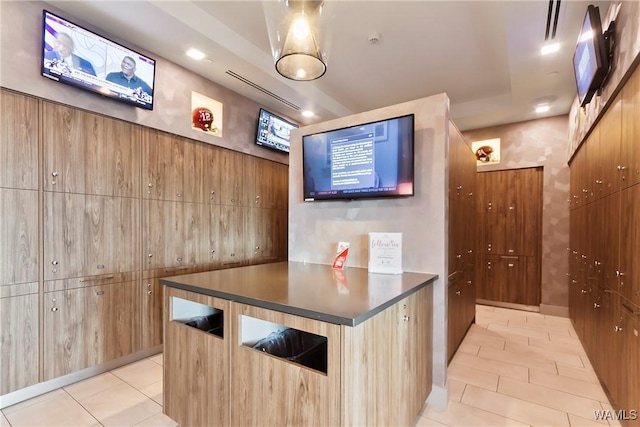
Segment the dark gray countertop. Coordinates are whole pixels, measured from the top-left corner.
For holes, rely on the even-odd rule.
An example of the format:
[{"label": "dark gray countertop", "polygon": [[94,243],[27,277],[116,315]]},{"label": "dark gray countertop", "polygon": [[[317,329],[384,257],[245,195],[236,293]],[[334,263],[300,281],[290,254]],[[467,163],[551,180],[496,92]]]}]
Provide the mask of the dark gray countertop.
[{"label": "dark gray countertop", "polygon": [[430,284],[438,277],[434,274],[406,272],[398,275],[382,274],[369,274],[367,269],[350,267],[343,271],[333,270],[330,265],[310,264],[295,262],[281,262],[174,276],[160,279],[160,283],[167,286],[295,315],[348,326],[355,326],[411,294]]}]

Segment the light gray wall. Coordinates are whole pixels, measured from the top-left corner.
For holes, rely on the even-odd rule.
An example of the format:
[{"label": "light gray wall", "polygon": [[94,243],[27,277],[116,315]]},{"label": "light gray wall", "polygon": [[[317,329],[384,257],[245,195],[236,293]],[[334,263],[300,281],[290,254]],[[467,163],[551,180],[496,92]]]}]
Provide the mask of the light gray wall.
[{"label": "light gray wall", "polygon": [[[449,100],[445,93],[297,129],[292,134],[289,176],[289,260],[321,264],[331,264],[339,240],[351,243],[348,265],[367,268],[368,259],[368,232],[403,232],[403,271],[435,273],[440,277],[434,284],[434,310],[433,335],[434,339],[433,378],[437,393],[445,389],[446,373],[446,305],[447,255],[448,166],[447,162],[448,144]],[[302,183],[302,135],[409,114],[415,113],[415,197],[377,200],[304,202]]]},{"label": "light gray wall", "polygon": [[[288,163],[288,155],[255,145],[255,135],[260,105],[253,101],[164,59],[154,52],[149,52],[91,25],[57,10],[54,4],[32,1],[12,1],[0,0],[0,86],[46,99],[179,135],[207,143],[283,163]],[[154,92],[154,111],[149,111],[117,102],[69,85],[61,84],[41,76],[41,34],[43,9],[48,10],[139,52],[156,59],[156,74]],[[223,103],[223,136],[220,138],[191,128],[191,94],[192,90]]]}]

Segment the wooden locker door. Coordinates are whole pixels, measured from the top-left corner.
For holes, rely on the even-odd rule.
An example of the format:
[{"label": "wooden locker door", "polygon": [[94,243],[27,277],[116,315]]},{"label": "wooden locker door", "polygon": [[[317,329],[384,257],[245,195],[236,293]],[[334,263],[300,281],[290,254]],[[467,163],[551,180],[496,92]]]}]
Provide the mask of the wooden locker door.
[{"label": "wooden locker door", "polygon": [[38,146],[39,112],[37,99],[0,88],[0,131],[0,157],[4,165],[0,170],[0,187],[38,190]]},{"label": "wooden locker door", "polygon": [[221,206],[219,227],[220,237],[220,245],[221,249],[220,258],[223,267],[228,267],[237,265],[243,262],[247,259],[244,243],[244,223],[246,219],[247,212],[247,208],[236,206]]},{"label": "wooden locker door", "polygon": [[209,224],[208,233],[209,241],[204,243],[209,245],[205,247],[205,251],[209,256],[207,263],[211,269],[217,269],[220,265],[220,259],[222,251],[220,227],[221,215],[221,207],[218,205],[211,205],[209,208]]},{"label": "wooden locker door", "polygon": [[640,183],[640,147],[637,142],[640,141],[640,67],[638,67],[622,89],[621,95],[622,105],[621,119],[622,123],[620,162],[618,166],[619,174],[619,181],[622,189],[635,184]]},{"label": "wooden locker door", "polygon": [[[276,171],[277,179],[275,199],[276,203],[275,208],[288,210],[289,194],[289,166],[284,164],[276,163]],[[294,196],[297,198],[302,198],[302,194]]]},{"label": "wooden locker door", "polygon": [[620,251],[621,230],[620,225],[621,220],[620,205],[621,201],[620,192],[616,192],[605,198],[601,215],[602,220],[598,224],[602,227],[601,252],[601,260],[602,282],[604,287],[611,290],[618,291],[619,287]]},{"label": "wooden locker door", "polygon": [[144,128],[142,132],[142,169],[143,173],[142,188],[143,198],[165,200],[182,201],[184,192],[184,154],[185,146],[183,138],[152,129]]},{"label": "wooden locker door", "polygon": [[38,257],[38,191],[0,188],[0,211],[3,215],[0,225],[0,257],[3,261],[0,273],[0,285],[6,285],[38,281],[39,262]]},{"label": "wooden locker door", "polygon": [[209,205],[200,203],[181,203],[184,232],[184,240],[181,246],[176,247],[178,256],[175,261],[175,266],[179,265],[183,266],[202,265],[206,264],[210,261],[209,240],[209,226],[210,216]]},{"label": "wooden locker door", "polygon": [[239,205],[247,207],[252,207],[263,206],[262,195],[259,193],[265,190],[261,187],[260,181],[264,174],[262,168],[261,159],[247,154],[238,153],[239,155],[238,161],[240,166],[235,173],[241,175],[238,177],[239,183],[239,192],[238,190]]},{"label": "wooden locker door", "polygon": [[89,165],[85,165],[88,151],[95,150],[104,142],[103,130],[104,132],[103,118],[99,115],[49,102],[43,102],[42,107],[43,111],[42,116],[44,156],[44,190],[53,191],[88,194],[93,193],[96,188],[102,186],[102,183],[98,184],[100,178],[91,170]]},{"label": "wooden locker door", "polygon": [[45,280],[133,271],[137,265],[135,252],[136,246],[136,231],[138,227],[138,206],[135,199],[46,192],[45,197],[44,230],[44,243]]},{"label": "wooden locker door", "polygon": [[230,150],[220,150],[220,164],[221,176],[220,181],[221,203],[225,205],[242,205],[240,198],[241,192],[246,190],[242,188],[243,182],[243,175],[244,171],[243,158],[243,154]]},{"label": "wooden locker door", "polygon": [[225,151],[224,149],[206,144],[201,144],[197,146],[203,159],[203,164],[202,173],[204,200],[213,205],[221,204],[221,153]]},{"label": "wooden locker door", "polygon": [[0,298],[0,316],[2,323],[0,330],[0,341],[2,345],[0,349],[0,363],[3,368],[0,372],[0,396],[39,383],[39,294],[34,294],[22,295],[5,298]]},{"label": "wooden locker door", "polygon": [[595,189],[599,197],[604,197],[620,190],[620,174],[617,168],[621,160],[620,156],[621,144],[622,122],[622,104],[621,97],[617,96],[614,100],[609,101],[610,105],[603,118],[598,126],[601,129],[599,135],[599,143],[597,167],[597,175],[595,178]]},{"label": "wooden locker door", "polygon": [[540,257],[541,253],[543,197],[543,167],[520,169],[522,187],[519,189],[518,204],[521,208],[516,213],[518,220],[521,223],[515,227],[515,234],[518,236],[514,245],[517,254],[535,257]]},{"label": "wooden locker door", "polygon": [[186,239],[184,223],[185,223],[183,204],[175,201],[143,200],[142,207],[143,236],[142,240],[145,262],[144,269],[152,269],[182,265],[182,261],[177,261],[184,256],[184,243]]},{"label": "wooden locker door", "polygon": [[620,226],[621,233],[620,248],[620,293],[635,304],[640,306],[640,264],[637,259],[640,253],[640,184],[621,190],[621,205],[620,216],[622,219]]},{"label": "wooden locker door", "polygon": [[159,278],[149,278],[141,280],[139,291],[141,302],[141,350],[145,350],[163,344],[163,322],[164,286],[160,284]]}]

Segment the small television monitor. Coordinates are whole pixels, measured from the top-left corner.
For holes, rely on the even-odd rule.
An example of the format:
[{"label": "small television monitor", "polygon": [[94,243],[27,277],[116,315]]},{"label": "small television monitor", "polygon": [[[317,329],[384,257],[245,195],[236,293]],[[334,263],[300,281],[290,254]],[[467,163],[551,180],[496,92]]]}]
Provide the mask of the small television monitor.
[{"label": "small television monitor", "polygon": [[155,74],[155,60],[114,42],[50,12],[43,9],[42,32],[42,56],[41,69],[42,75],[55,81],[71,85],[148,110],[153,110],[153,93]]},{"label": "small television monitor", "polygon": [[587,9],[574,54],[573,59],[573,65],[579,101],[582,108],[590,102],[593,96],[600,87],[604,80],[607,74],[609,66],[609,61],[605,37],[603,33],[600,15],[598,6],[589,5]]},{"label": "small television monitor", "polygon": [[266,110],[261,108],[259,114],[256,138],[256,144],[269,148],[287,153],[290,151],[290,131],[299,126],[286,120]]},{"label": "small television monitor", "polygon": [[302,140],[304,201],[335,200],[351,200],[367,198],[401,197],[414,195],[414,114],[402,116],[303,136]]}]

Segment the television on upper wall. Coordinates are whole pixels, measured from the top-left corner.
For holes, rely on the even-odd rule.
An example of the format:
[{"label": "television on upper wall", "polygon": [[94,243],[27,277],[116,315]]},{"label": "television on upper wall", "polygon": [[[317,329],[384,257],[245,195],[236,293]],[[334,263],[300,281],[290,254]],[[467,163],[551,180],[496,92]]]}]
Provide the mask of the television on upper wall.
[{"label": "television on upper wall", "polygon": [[299,126],[286,120],[262,108],[260,108],[256,137],[256,144],[282,152],[289,153],[290,149],[290,131]]},{"label": "television on upper wall", "polygon": [[414,114],[403,116],[302,136],[303,178],[304,201],[335,200],[351,200],[371,198],[405,197],[414,195]]},{"label": "television on upper wall", "polygon": [[154,97],[153,93],[156,65],[155,60],[103,37],[49,11],[43,9],[42,32],[42,58],[41,69],[42,75],[52,80],[74,86],[145,109],[152,110]]},{"label": "television on upper wall", "polygon": [[574,54],[573,59],[573,65],[579,101],[581,108],[589,103],[594,95],[601,86],[609,70],[609,60],[607,43],[603,34],[599,8],[593,5],[589,5],[587,9]]}]

